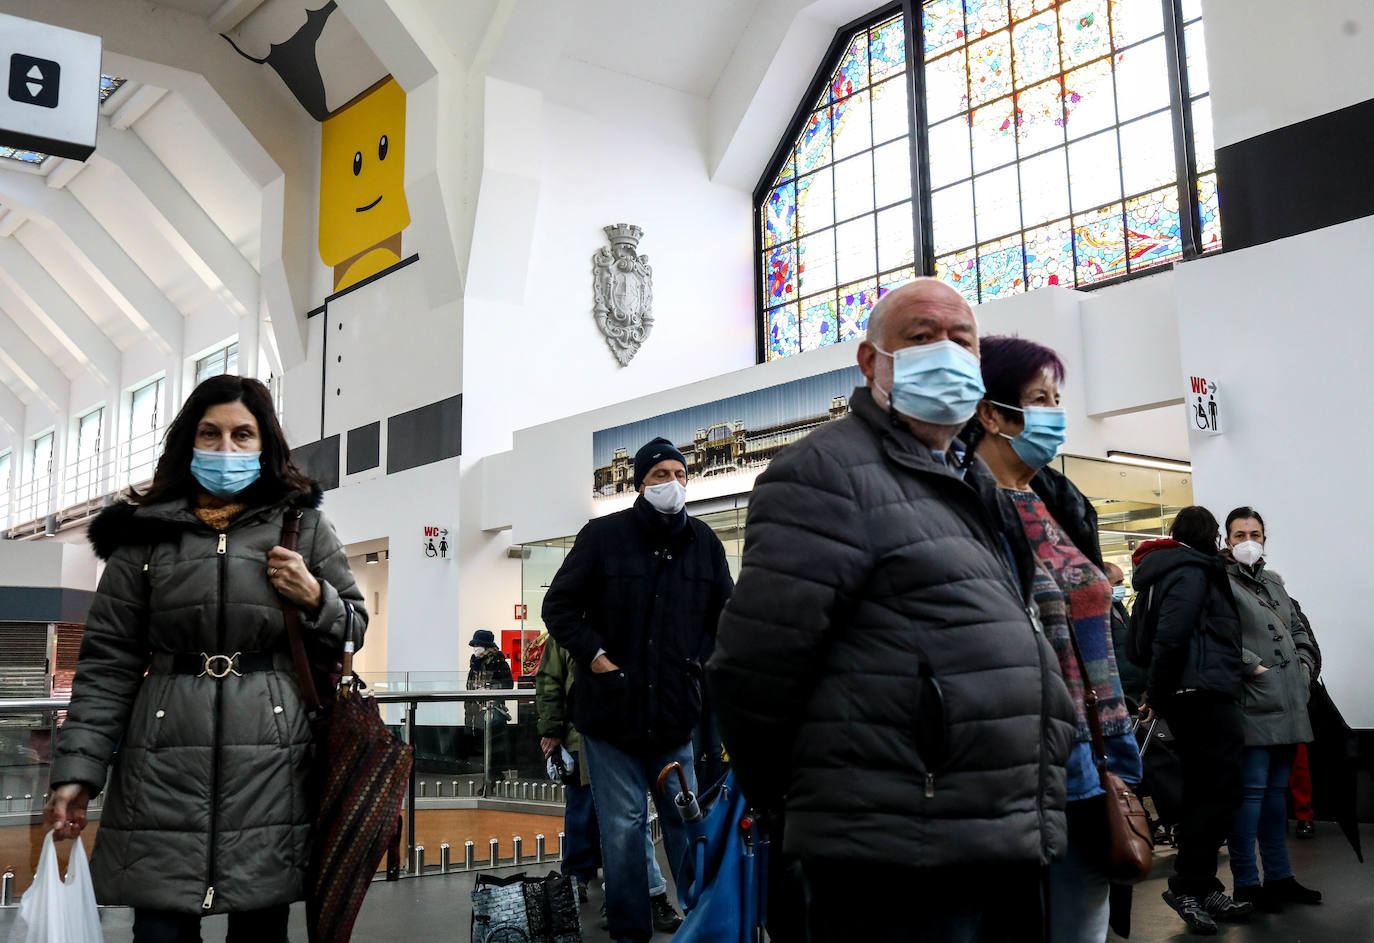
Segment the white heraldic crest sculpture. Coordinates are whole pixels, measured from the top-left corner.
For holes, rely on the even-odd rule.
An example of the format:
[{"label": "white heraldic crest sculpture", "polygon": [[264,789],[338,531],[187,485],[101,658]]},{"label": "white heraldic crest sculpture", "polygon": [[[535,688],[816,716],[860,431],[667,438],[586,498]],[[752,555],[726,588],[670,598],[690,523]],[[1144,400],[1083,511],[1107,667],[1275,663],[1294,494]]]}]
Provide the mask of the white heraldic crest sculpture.
[{"label": "white heraldic crest sculpture", "polygon": [[639,350],[652,329],[652,274],[647,255],[636,255],[636,247],[644,232],[639,226],[622,223],[603,228],[611,245],[600,249],[593,255],[594,291],[594,315],[599,328],[620,365],[626,366]]}]

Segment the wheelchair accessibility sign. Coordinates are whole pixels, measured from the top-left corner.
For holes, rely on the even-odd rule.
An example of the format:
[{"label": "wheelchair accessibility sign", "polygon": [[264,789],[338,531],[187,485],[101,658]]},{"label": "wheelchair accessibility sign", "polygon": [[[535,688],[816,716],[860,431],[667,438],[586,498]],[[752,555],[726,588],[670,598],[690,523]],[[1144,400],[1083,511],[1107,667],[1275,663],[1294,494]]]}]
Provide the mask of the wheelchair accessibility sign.
[{"label": "wheelchair accessibility sign", "polygon": [[1224,411],[1218,385],[1215,381],[1199,376],[1190,376],[1188,389],[1185,403],[1191,427],[1196,431],[1212,435],[1221,435],[1224,431]]}]

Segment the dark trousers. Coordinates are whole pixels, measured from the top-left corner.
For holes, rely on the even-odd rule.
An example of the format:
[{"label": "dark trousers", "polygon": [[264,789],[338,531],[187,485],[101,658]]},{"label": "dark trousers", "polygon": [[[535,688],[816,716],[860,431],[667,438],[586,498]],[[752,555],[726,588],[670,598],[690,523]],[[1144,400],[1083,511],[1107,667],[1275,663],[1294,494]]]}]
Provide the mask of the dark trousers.
[{"label": "dark trousers", "polygon": [[1219,846],[1230,834],[1242,797],[1242,756],[1244,744],[1241,708],[1231,699],[1205,692],[1195,692],[1174,696],[1162,711],[1174,737],[1181,770],[1183,786],[1180,819],[1174,832],[1178,848],[1174,874],[1168,884],[1177,893],[1202,897],[1225,886],[1216,878]]},{"label": "dark trousers", "polygon": [[920,869],[891,864],[808,858],[802,865],[808,890],[809,943],[1029,943],[1043,939],[1042,872],[1037,866],[993,866]]},{"label": "dark trousers", "polygon": [[596,877],[601,861],[599,829],[590,785],[582,784],[566,786],[566,796],[564,822],[563,871],[578,878],[584,883],[589,883]]},{"label": "dark trousers", "polygon": [[[133,943],[200,943],[200,915],[139,908],[134,911]],[[283,905],[252,911],[235,912],[228,915],[228,927],[226,943],[286,943],[289,905]]]}]

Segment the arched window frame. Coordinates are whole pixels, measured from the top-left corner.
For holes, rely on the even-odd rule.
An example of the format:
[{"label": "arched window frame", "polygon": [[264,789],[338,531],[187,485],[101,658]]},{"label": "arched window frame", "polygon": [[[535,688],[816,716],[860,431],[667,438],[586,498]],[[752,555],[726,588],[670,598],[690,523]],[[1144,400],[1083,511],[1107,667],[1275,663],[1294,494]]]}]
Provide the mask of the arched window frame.
[{"label": "arched window frame", "polygon": [[[765,204],[782,169],[791,158],[807,122],[859,31],[870,29],[900,14],[903,18],[907,56],[905,76],[909,106],[909,153],[912,185],[915,268],[917,274],[936,276],[931,185],[929,176],[930,154],[926,109],[924,37],[921,30],[924,0],[895,0],[838,28],[753,192],[753,228],[757,363],[768,361],[769,338],[768,307],[765,301],[765,274],[764,220]],[[1184,10],[1199,5],[1198,0],[1161,0],[1168,75],[1168,103],[1175,142],[1176,184],[1181,192],[1179,219],[1183,261],[1200,257],[1205,251],[1219,248],[1215,241],[1204,249],[1204,237],[1217,240],[1215,219],[1205,229],[1199,210],[1199,173],[1192,105],[1210,94],[1210,89],[1190,92],[1185,27],[1200,26],[1200,12]],[[1072,287],[1093,290],[1174,268],[1173,261]],[[1202,176],[1210,176],[1215,187],[1214,163]]]}]

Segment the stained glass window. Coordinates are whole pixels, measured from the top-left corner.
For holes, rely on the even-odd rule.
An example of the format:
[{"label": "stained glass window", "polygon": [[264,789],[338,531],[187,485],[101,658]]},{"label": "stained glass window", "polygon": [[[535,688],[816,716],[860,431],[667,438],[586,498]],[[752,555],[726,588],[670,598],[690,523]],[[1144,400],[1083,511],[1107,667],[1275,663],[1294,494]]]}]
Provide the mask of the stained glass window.
[{"label": "stained glass window", "polygon": [[[914,0],[906,6],[919,28],[899,14],[841,34],[788,139],[757,191],[763,354],[769,360],[862,336],[868,312],[882,292],[922,272],[953,284],[973,304],[1043,287],[1087,287],[1220,248],[1221,238],[1201,4],[1140,0]],[[924,119],[925,137],[913,148],[913,121]],[[1175,128],[1191,128],[1186,147]],[[1179,167],[1188,165],[1192,179],[1179,179]]]},{"label": "stained glass window", "polygon": [[1209,78],[1207,72],[1203,27],[1200,4],[1184,4],[1184,17],[1192,17],[1184,24],[1184,47],[1186,62],[1185,83],[1190,102],[1197,181],[1198,210],[1200,223],[1200,251],[1206,253],[1221,249],[1220,211],[1216,179]]},{"label": "stained glass window", "polygon": [[[0,145],[0,159],[6,159],[39,166],[49,155],[39,152]],[[99,102],[103,103],[126,82],[125,78],[102,74],[100,80]]]},{"label": "stained glass window", "polygon": [[883,290],[915,277],[915,221],[912,207],[911,108],[904,18],[897,16],[853,32],[807,113],[799,119],[800,128],[759,206],[761,302],[764,313],[766,359],[771,360],[862,336],[870,310]]},{"label": "stained glass window", "polygon": [[103,103],[127,81],[124,78],[103,74],[100,76],[100,101]]},{"label": "stained glass window", "polygon": [[[941,76],[939,83],[926,82],[931,166],[933,233],[936,274],[977,302],[1048,285],[1084,286],[1183,258],[1183,242],[1164,5],[1158,0],[931,0],[922,4],[927,75]],[[1195,63],[1202,63],[1200,20],[1188,54]]]}]

